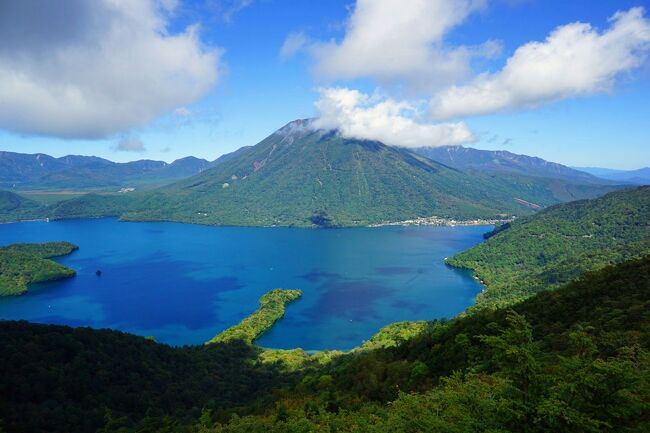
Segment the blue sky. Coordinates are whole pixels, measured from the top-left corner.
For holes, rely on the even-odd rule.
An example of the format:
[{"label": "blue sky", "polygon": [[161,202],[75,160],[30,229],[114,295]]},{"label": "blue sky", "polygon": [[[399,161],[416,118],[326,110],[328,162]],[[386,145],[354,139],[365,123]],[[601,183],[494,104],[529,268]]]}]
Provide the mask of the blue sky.
[{"label": "blue sky", "polygon": [[[163,86],[158,93],[154,87],[141,97],[137,93],[147,82],[120,83],[117,90],[102,88],[111,96],[123,91],[136,102],[114,114],[115,122],[105,125],[94,117],[84,118],[83,105],[56,121],[67,128],[54,126],[38,117],[38,100],[12,94],[6,98],[20,107],[21,118],[0,112],[0,150],[33,153],[98,155],[112,160],[157,159],[170,160],[189,155],[211,159],[242,146],[254,144],[293,119],[322,116],[324,126],[340,126],[351,135],[370,134],[361,138],[381,138],[395,128],[395,124],[380,125],[375,133],[368,125],[398,121],[414,130],[385,138],[391,144],[428,142],[444,145],[446,139],[483,149],[502,149],[536,156],[573,166],[596,166],[631,169],[650,165],[650,69],[648,40],[635,41],[628,54],[637,62],[631,67],[610,70],[607,88],[571,82],[572,88],[543,89],[533,94],[517,93],[500,72],[519,48],[534,41],[543,42],[555,28],[577,22],[590,23],[599,36],[615,25],[608,19],[619,11],[645,6],[645,16],[634,22],[647,25],[649,4],[645,1],[607,0],[592,1],[526,0],[497,0],[468,6],[462,18],[452,18],[434,42],[441,50],[421,51],[433,57],[464,47],[484,54],[473,54],[452,67],[466,70],[463,77],[441,77],[441,73],[414,59],[413,68],[394,71],[390,64],[354,65],[355,48],[346,48],[344,40],[352,38],[351,22],[359,21],[356,30],[363,41],[391,26],[390,22],[375,26],[354,1],[260,0],[215,0],[208,2],[180,2],[162,11],[163,2],[152,2],[151,11],[137,12],[163,20],[167,35],[185,34],[187,27],[198,25],[194,36],[184,41],[200,53],[178,54],[191,73],[152,57],[141,61],[156,68],[151,81]],[[477,80],[481,73],[488,74],[488,86],[510,101],[498,107],[479,107],[471,92],[450,102],[450,87],[470,91],[486,81]],[[291,33],[304,43],[284,58],[279,53]],[[388,100],[399,111],[376,119],[374,107]],[[62,74],[55,68],[51,77],[38,70],[38,83],[51,79],[59,86]],[[75,103],[54,99],[55,115]],[[452,135],[431,127],[443,123],[456,125]],[[332,103],[338,108],[344,97],[352,111],[331,112]],[[130,78],[129,65],[120,64],[119,75]],[[318,89],[345,89],[348,93],[324,94]],[[188,79],[179,84],[168,79],[188,73]],[[107,110],[123,107],[116,96]],[[103,11],[85,11],[88,17],[105,16]],[[100,55],[93,66],[101,69],[105,60]],[[146,99],[147,110],[132,105]],[[23,50],[33,54],[37,40]],[[67,75],[92,80],[77,71]],[[85,69],[84,60],[75,60],[78,69]],[[84,37],[83,28],[69,38]],[[128,59],[137,63],[142,56],[135,54]],[[105,79],[111,86],[116,72]],[[216,63],[214,72],[206,70],[212,62]],[[354,121],[341,118],[353,112]],[[29,73],[39,66],[34,59]],[[338,61],[345,63],[338,67],[328,67]],[[18,11],[31,20],[30,12]],[[404,30],[397,29],[395,35],[405,35]],[[108,62],[107,71],[118,62]],[[370,22],[373,29],[360,28]],[[0,46],[0,75],[3,70]],[[0,84],[0,105],[4,94]],[[321,100],[320,110],[313,104]],[[143,41],[153,41],[145,35]]]}]

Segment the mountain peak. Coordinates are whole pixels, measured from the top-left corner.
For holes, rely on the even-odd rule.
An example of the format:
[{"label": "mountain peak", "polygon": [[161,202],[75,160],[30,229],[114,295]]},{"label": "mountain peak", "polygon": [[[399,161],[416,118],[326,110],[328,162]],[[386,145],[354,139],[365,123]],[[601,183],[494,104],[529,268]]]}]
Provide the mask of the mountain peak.
[{"label": "mountain peak", "polygon": [[[377,141],[347,138],[335,132],[313,128],[310,119],[300,119],[287,124],[255,145],[224,156],[209,170],[164,188],[165,193],[174,196],[180,192],[186,209],[180,214],[172,209],[157,208],[144,210],[129,216],[135,218],[177,220],[209,224],[238,225],[361,225],[434,216],[462,219],[497,218],[504,214],[528,214],[532,206],[543,207],[564,200],[555,194],[566,185],[558,180],[549,188],[550,179],[521,179],[515,175],[502,177],[473,172],[464,172],[398,147],[389,146]],[[581,198],[600,190],[596,188],[574,188],[568,184],[569,193]]]},{"label": "mountain peak", "polygon": [[316,130],[312,127],[313,119],[298,119],[288,123],[272,134],[281,136],[285,140],[292,142],[296,139],[304,136],[315,131]]}]

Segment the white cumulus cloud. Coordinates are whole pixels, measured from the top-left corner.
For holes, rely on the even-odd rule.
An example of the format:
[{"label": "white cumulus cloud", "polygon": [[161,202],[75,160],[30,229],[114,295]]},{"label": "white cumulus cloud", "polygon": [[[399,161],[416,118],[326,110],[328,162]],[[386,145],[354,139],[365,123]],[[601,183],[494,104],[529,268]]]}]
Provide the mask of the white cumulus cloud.
[{"label": "white cumulus cloud", "polygon": [[168,24],[176,4],[175,0],[146,0],[138,1],[116,0],[70,0],[57,2],[22,0],[0,3],[0,128],[22,133],[69,138],[101,138],[142,125],[159,116],[196,101],[213,87],[218,77],[219,49],[205,46],[200,42],[198,25],[191,26],[179,32],[170,32]]},{"label": "white cumulus cloud", "polygon": [[310,49],[316,60],[316,74],[323,77],[338,79],[352,79],[360,77],[369,77],[388,82],[404,81],[408,85],[418,89],[431,89],[450,83],[469,72],[469,61],[472,55],[480,55],[481,50],[474,50],[463,47],[446,47],[443,43],[443,36],[451,29],[459,24],[470,14],[485,5],[486,0],[358,0],[348,21],[344,40],[313,44]]},{"label": "white cumulus cloud", "polygon": [[377,140],[389,145],[405,147],[416,147],[450,145],[456,145],[474,141],[475,137],[464,123],[447,123],[437,124],[425,123],[418,121],[419,112],[418,107],[407,102],[367,95],[356,90],[344,88],[326,88],[320,90],[320,98],[315,104],[320,116],[313,121],[312,126],[321,129],[336,129],[343,137]]},{"label": "white cumulus cloud", "polygon": [[518,48],[500,72],[481,74],[465,85],[451,87],[441,92],[431,100],[431,115],[439,119],[483,114],[506,110],[533,108],[541,104],[584,95],[595,94],[610,91],[619,75],[640,66],[647,58],[650,51],[650,21],[645,17],[643,8],[637,7],[623,12],[618,12],[611,17],[609,28],[602,32],[585,23],[577,22],[558,27],[542,42],[530,42]]}]

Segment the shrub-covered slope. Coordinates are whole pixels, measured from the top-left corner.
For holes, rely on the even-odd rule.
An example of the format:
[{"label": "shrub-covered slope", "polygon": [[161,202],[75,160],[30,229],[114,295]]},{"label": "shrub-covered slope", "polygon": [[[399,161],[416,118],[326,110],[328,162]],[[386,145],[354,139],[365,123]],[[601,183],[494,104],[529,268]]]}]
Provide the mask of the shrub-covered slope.
[{"label": "shrub-covered slope", "polygon": [[504,305],[531,295],[543,289],[552,288],[569,281],[586,271],[595,270],[607,265],[650,254],[650,186],[609,193],[598,199],[579,201],[555,206],[515,222],[483,243],[450,259],[448,263],[454,266],[473,269],[486,286],[486,290],[479,296],[478,303],[485,305]]}]

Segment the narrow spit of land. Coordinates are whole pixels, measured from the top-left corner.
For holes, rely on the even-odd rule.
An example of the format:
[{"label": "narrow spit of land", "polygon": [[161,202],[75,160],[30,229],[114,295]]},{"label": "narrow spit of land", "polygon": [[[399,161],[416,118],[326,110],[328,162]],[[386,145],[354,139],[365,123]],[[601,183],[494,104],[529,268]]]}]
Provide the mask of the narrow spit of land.
[{"label": "narrow spit of land", "polygon": [[261,297],[259,302],[260,306],[256,311],[237,324],[225,330],[210,340],[205,344],[231,342],[229,341],[241,340],[251,344],[264,333],[270,329],[274,324],[284,316],[286,304],[294,301],[302,296],[302,290],[282,289],[273,289]]}]

